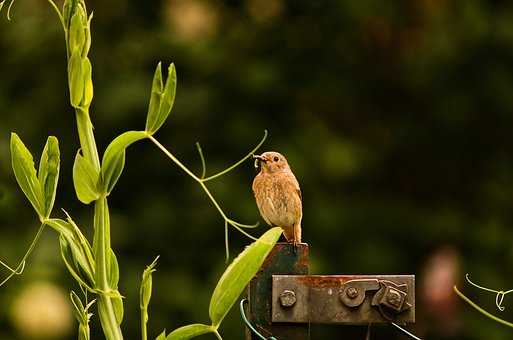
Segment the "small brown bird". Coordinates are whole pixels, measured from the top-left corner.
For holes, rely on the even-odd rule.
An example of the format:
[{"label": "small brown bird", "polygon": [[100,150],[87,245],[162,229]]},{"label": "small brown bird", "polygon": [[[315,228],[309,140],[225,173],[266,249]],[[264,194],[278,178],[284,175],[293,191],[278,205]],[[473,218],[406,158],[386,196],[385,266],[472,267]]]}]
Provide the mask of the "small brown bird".
[{"label": "small brown bird", "polygon": [[301,228],[302,210],[301,193],[298,181],[292,172],[285,157],[277,152],[266,152],[261,155],[252,156],[260,162],[260,171],[253,181],[252,187],[260,213],[265,222],[271,226],[280,226],[284,231],[284,235],[287,241],[296,244],[301,243]]}]

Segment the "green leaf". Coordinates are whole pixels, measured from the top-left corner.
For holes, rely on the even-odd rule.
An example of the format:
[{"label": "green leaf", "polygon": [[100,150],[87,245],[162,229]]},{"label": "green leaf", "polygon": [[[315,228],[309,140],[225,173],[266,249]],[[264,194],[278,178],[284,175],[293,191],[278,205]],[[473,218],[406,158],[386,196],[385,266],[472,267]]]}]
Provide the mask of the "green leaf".
[{"label": "green leaf", "polygon": [[110,262],[108,266],[108,278],[107,276],[109,287],[116,293],[114,294],[118,296],[112,298],[113,307],[118,325],[122,323],[123,318],[124,314],[124,309],[122,300],[118,291],[117,292],[118,287],[119,277],[119,267],[117,259],[112,249],[110,249],[110,254],[109,256]]},{"label": "green leaf", "polygon": [[61,219],[48,219],[46,222],[47,225],[51,227],[60,234],[64,236],[67,239],[73,239],[73,234],[74,234],[73,230],[73,226],[69,223]]},{"label": "green leaf", "polygon": [[68,270],[72,276],[77,282],[85,287],[89,288],[91,291],[94,284],[89,284],[86,279],[82,277],[75,263],[75,259],[74,259],[70,244],[66,238],[61,234],[59,238],[61,256]]},{"label": "green leaf", "polygon": [[185,326],[181,327],[175,330],[167,336],[166,340],[185,340],[193,338],[197,336],[213,332],[215,331],[213,327],[208,325],[200,324],[192,324]]},{"label": "green leaf", "polygon": [[74,314],[79,324],[78,333],[78,340],[89,340],[90,338],[89,322],[91,314],[87,312],[88,310],[94,302],[94,300],[90,302],[87,306],[84,307],[83,303],[75,292],[71,290],[70,297],[71,301],[74,308]]},{"label": "green leaf", "polygon": [[[116,319],[116,320],[119,326],[122,323],[124,315],[124,310],[122,298],[118,296],[114,297],[112,297],[112,302]],[[119,292],[116,291],[117,295],[119,295]]]},{"label": "green leaf", "polygon": [[11,140],[10,144],[12,167],[17,181],[22,190],[36,211],[40,218],[44,218],[45,216],[44,200],[41,185],[37,177],[35,168],[33,158],[29,150],[25,146],[19,137],[16,133],[11,133]]},{"label": "green leaf", "polygon": [[148,134],[144,131],[128,131],[115,138],[108,146],[103,157],[101,171],[103,187],[102,189],[108,194],[112,191],[124,168],[125,156],[125,151],[128,146],[137,141],[148,137]]},{"label": "green leaf", "polygon": [[49,218],[54,205],[58,180],[60,167],[60,154],[58,141],[56,137],[50,136],[48,138],[41,157],[38,174],[38,178],[42,191],[44,204],[43,215],[45,218]]},{"label": "green leaf", "polygon": [[258,271],[265,259],[276,243],[282,232],[281,227],[276,227],[269,230],[244,250],[229,266],[224,272],[215,289],[212,296],[209,309],[209,313],[213,326],[217,328],[249,282]]},{"label": "green leaf", "polygon": [[83,67],[81,54],[80,51],[74,51],[71,56],[68,63],[68,69],[70,97],[70,101],[72,106],[76,108],[79,108],[83,97],[84,91]]},{"label": "green leaf", "polygon": [[73,181],[76,193],[78,198],[82,203],[87,204],[98,199],[100,197],[100,193],[98,189],[99,173],[90,161],[81,155],[81,151],[79,150],[76,155],[73,167]]},{"label": "green leaf", "polygon": [[85,324],[81,324],[79,325],[78,334],[78,340],[90,340],[90,333],[89,326],[88,324],[84,325]]},{"label": "green leaf", "polygon": [[49,219],[45,222],[60,234],[60,238],[61,254],[70,272],[74,277],[76,276],[83,282],[90,287],[94,286],[94,266],[90,246],[84,236],[80,232],[80,231],[73,221],[68,222],[60,219]]},{"label": "green leaf", "polygon": [[93,94],[92,71],[92,67],[89,59],[90,58],[86,57],[82,59],[82,63],[81,67],[82,71],[82,79],[84,83],[84,92],[82,97],[82,101],[81,105],[84,107],[89,107],[91,103],[93,98]]},{"label": "green leaf", "polygon": [[[154,91],[162,87],[162,81],[160,69],[160,63],[157,67],[152,88],[152,96],[150,99],[150,106],[147,118],[146,126],[146,130],[149,134],[153,134],[163,125],[170,113],[174,103],[176,91],[176,87],[177,81],[175,65],[172,63],[168,69],[168,77],[162,93],[161,91],[158,96],[154,95]],[[154,109],[157,105],[157,97],[158,99],[158,110]]]},{"label": "green leaf", "polygon": [[153,262],[143,271],[141,283],[140,294],[140,309],[147,309],[151,298],[152,290],[152,273],[155,272],[155,268],[157,261],[159,257],[157,256]]},{"label": "green leaf", "polygon": [[91,22],[93,17],[93,13],[91,12],[88,19],[87,24],[87,26],[85,30],[86,37],[82,53],[85,56],[87,56],[89,52],[91,45],[91,28],[90,30]]},{"label": "green leaf", "polygon": [[86,38],[84,29],[85,27],[83,10],[81,6],[78,6],[75,12],[72,17],[69,32],[69,48],[72,54],[77,52],[81,53],[82,48]]},{"label": "green leaf", "polygon": [[71,291],[70,296],[71,301],[73,306],[73,313],[78,322],[82,324],[83,323],[87,323],[87,313],[85,310],[85,308],[77,294],[73,291]]},{"label": "green leaf", "polygon": [[159,334],[155,340],[166,340],[166,332],[165,330],[160,334]]},{"label": "green leaf", "polygon": [[117,259],[112,249],[110,249],[110,256],[109,254],[110,262],[108,268],[109,270],[108,275],[108,279],[109,287],[114,290],[118,289],[119,275],[119,267]]},{"label": "green leaf", "polygon": [[160,61],[157,66],[155,71],[153,80],[148,111],[145,130],[149,132],[156,121],[158,116],[163,90],[162,74],[161,65]]}]

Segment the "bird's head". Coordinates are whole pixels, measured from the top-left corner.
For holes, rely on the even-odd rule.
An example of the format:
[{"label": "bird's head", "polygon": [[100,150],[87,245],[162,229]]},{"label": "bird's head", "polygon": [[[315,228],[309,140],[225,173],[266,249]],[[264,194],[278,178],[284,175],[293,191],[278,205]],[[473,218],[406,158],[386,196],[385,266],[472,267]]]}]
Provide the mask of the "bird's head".
[{"label": "bird's head", "polygon": [[277,152],[269,151],[271,152],[266,152],[260,155],[254,155],[253,157],[259,162],[262,172],[267,173],[273,173],[283,171],[290,170],[287,160],[284,156]]}]

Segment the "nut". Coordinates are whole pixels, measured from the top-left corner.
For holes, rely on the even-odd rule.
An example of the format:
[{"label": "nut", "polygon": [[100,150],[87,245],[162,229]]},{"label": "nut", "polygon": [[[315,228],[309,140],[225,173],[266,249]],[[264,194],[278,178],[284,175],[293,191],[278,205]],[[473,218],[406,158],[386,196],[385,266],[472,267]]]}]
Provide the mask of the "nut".
[{"label": "nut", "polygon": [[386,297],[388,303],[396,308],[401,308],[402,302],[402,297],[400,293],[397,290],[390,288]]},{"label": "nut", "polygon": [[280,295],[279,297],[281,306],[284,307],[292,307],[296,302],[297,300],[294,291],[288,290],[284,290]]}]

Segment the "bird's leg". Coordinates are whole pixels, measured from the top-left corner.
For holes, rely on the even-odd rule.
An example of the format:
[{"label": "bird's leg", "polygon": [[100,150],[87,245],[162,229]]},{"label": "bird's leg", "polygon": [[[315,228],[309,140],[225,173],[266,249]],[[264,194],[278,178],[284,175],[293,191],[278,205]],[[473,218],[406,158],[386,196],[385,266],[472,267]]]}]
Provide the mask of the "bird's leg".
[{"label": "bird's leg", "polygon": [[301,227],[299,223],[298,223],[293,226],[293,251],[294,255],[297,255],[298,249],[298,244],[301,243]]}]

